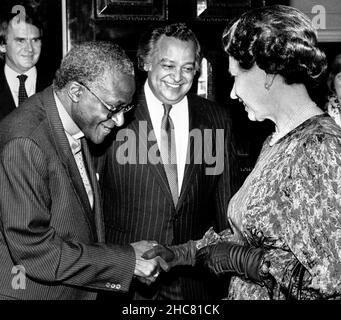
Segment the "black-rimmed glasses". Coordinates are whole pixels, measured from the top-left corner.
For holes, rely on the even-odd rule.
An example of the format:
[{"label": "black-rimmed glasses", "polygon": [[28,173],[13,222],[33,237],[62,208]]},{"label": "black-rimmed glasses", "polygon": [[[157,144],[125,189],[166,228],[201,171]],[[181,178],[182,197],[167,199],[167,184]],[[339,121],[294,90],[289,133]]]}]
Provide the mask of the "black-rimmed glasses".
[{"label": "black-rimmed glasses", "polygon": [[80,82],[78,82],[81,86],[85,87],[92,95],[100,101],[100,102],[109,112],[107,115],[107,119],[112,119],[113,115],[118,113],[121,112],[125,113],[129,111],[134,108],[134,105],[132,104],[116,106],[112,106],[103,101],[100,97],[99,97],[86,85]]}]

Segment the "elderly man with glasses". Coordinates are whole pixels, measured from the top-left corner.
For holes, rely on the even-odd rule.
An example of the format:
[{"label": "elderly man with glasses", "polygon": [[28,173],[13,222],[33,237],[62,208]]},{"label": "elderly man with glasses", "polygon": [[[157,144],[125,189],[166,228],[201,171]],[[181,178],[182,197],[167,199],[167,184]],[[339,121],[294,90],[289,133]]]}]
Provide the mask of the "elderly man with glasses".
[{"label": "elderly man with glasses", "polygon": [[161,260],[146,261],[141,257],[144,251],[152,247],[155,242],[141,241],[125,245],[105,244],[100,195],[96,173],[92,165],[86,139],[99,145],[115,126],[122,126],[125,112],[129,111],[135,88],[133,64],[119,46],[105,42],[88,42],[73,47],[63,60],[54,80],[53,86],[29,98],[23,106],[15,110],[0,123],[0,219],[0,299],[95,299],[99,290],[126,292],[134,276],[145,282],[155,281]]}]

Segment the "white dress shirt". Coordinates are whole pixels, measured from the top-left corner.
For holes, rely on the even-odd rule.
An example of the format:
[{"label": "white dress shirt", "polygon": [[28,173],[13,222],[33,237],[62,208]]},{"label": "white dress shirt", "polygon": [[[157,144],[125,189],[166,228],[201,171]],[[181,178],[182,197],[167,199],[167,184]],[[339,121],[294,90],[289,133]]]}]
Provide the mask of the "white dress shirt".
[{"label": "white dress shirt", "polygon": [[[5,65],[4,70],[5,76],[13,97],[16,107],[18,107],[18,102],[19,84],[19,80],[17,77],[21,73],[18,73],[12,69],[6,64]],[[36,92],[36,88],[37,72],[36,67],[32,67],[31,69],[24,73],[27,77],[26,81],[25,82],[25,86],[28,97],[32,96]]]},{"label": "white dress shirt", "polygon": [[[180,195],[186,161],[188,143],[189,127],[188,101],[186,95],[179,103],[172,105],[169,116],[170,116],[172,120],[174,125],[176,148],[177,163],[178,185],[178,191]],[[161,123],[164,111],[163,103],[155,97],[151,90],[149,86],[148,81],[145,82],[144,89],[145,95],[148,108],[154,131],[158,145],[159,147],[161,140]]]}]

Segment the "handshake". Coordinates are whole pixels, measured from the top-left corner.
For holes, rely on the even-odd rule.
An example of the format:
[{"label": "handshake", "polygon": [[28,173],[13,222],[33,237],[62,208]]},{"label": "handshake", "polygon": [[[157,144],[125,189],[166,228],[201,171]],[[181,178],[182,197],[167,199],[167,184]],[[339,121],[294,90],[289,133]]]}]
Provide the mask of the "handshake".
[{"label": "handshake", "polygon": [[[202,265],[211,272],[217,275],[225,273],[233,273],[246,278],[257,283],[262,283],[270,277],[269,271],[270,263],[264,260],[264,250],[259,247],[255,247],[251,245],[243,245],[227,241],[202,245],[202,241],[193,241],[191,240],[186,243],[174,246],[163,246],[152,241],[143,241],[132,244],[136,253],[136,260],[135,275],[143,282],[149,284],[156,280],[161,270],[168,271],[175,266],[183,265]],[[141,243],[143,246],[139,247]]]},{"label": "handshake", "polygon": [[134,274],[142,283],[150,284],[155,281],[162,270],[167,272],[173,267],[177,265],[195,265],[195,254],[196,252],[195,241],[190,241],[182,245],[169,247],[163,246],[154,241],[140,241],[131,244],[134,249],[136,257],[136,262]]}]

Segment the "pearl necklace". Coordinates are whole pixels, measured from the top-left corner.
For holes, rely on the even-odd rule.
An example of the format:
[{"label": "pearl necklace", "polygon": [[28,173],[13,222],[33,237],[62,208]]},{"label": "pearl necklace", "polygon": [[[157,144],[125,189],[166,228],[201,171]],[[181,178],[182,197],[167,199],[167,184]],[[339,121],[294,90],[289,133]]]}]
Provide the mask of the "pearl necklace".
[{"label": "pearl necklace", "polygon": [[302,108],[300,112],[296,114],[296,118],[290,118],[282,128],[286,128],[280,132],[278,130],[277,124],[275,128],[276,131],[272,133],[269,143],[270,146],[272,146],[283,137],[296,128],[301,124],[310,118],[319,114],[323,114],[323,111],[318,108],[314,102],[313,104],[306,107]]}]

